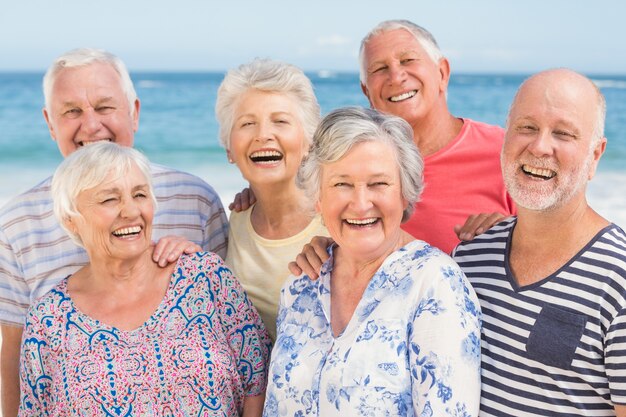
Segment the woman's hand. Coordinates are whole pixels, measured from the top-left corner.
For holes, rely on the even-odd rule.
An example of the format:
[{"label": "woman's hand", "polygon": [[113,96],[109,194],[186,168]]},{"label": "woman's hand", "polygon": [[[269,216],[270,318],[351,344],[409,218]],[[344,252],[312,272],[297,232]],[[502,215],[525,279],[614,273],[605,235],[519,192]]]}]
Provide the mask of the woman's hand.
[{"label": "woman's hand", "polygon": [[298,276],[303,273],[313,280],[318,279],[322,264],[329,258],[327,248],[334,242],[330,237],[317,236],[312,239],[310,243],[304,246],[301,253],[297,256],[295,262],[290,262],[288,266],[290,271],[294,275]]},{"label": "woman's hand", "polygon": [[459,240],[464,241],[472,240],[476,236],[481,234],[508,216],[500,213],[481,213],[468,216],[464,225],[455,225],[454,230]]},{"label": "woman's hand", "polygon": [[229,210],[237,212],[245,211],[250,207],[256,202],[256,198],[253,192],[250,188],[244,188],[243,190],[235,195],[233,202],[229,204]]},{"label": "woman's hand", "polygon": [[169,235],[160,239],[155,245],[152,258],[160,267],[164,267],[169,264],[179,259],[182,254],[188,254],[203,251],[202,247],[193,242],[189,241],[183,237],[171,235]]}]

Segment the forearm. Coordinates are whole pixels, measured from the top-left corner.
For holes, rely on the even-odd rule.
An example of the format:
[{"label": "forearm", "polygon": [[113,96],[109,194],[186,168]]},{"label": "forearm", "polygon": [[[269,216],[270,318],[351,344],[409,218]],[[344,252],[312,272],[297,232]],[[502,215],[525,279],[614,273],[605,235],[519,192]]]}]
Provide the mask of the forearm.
[{"label": "forearm", "polygon": [[13,326],[1,325],[2,335],[2,344],[0,356],[1,401],[3,417],[13,417],[17,416],[20,396],[19,369],[20,351],[22,332],[23,328]]},{"label": "forearm", "polygon": [[249,396],[245,398],[244,403],[244,407],[242,417],[260,417],[262,414],[265,396],[264,394],[254,396]]}]

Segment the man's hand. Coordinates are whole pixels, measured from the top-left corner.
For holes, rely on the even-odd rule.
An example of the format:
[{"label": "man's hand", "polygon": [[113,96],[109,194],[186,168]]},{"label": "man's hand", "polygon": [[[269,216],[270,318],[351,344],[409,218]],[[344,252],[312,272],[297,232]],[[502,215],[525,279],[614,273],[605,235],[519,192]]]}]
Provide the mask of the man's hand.
[{"label": "man's hand", "polygon": [[180,236],[169,235],[160,239],[155,245],[153,253],[153,261],[157,263],[160,267],[164,267],[169,264],[179,259],[182,254],[191,254],[197,252],[203,251],[202,247]]},{"label": "man's hand", "polygon": [[499,213],[479,213],[481,214],[470,215],[463,226],[459,225],[454,225],[454,230],[460,241],[466,241],[471,240],[476,236],[483,233],[506,217],[506,215]]},{"label": "man's hand", "polygon": [[18,412],[20,396],[19,365],[22,333],[23,327],[10,326],[1,324],[2,344],[0,356],[1,399],[2,407],[2,415],[5,417],[13,417],[17,416]]},{"label": "man's hand", "polygon": [[256,198],[253,192],[250,188],[244,188],[242,191],[236,194],[233,202],[229,204],[229,209],[232,211],[239,212],[247,210],[250,207],[256,202]]},{"label": "man's hand", "polygon": [[330,237],[317,236],[312,239],[310,243],[304,246],[301,253],[297,256],[295,262],[290,262],[288,266],[290,271],[294,275],[298,276],[303,273],[313,280],[317,279],[322,265],[329,257],[326,249],[334,242]]}]

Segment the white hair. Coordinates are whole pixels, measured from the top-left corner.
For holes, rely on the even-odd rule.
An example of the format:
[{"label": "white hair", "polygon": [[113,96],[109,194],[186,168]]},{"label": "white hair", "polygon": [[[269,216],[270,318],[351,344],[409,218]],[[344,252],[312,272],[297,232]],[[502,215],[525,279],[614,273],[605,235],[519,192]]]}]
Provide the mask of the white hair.
[{"label": "white hair", "polygon": [[46,110],[50,111],[53,87],[57,77],[64,68],[84,67],[96,63],[102,63],[110,65],[120,76],[121,86],[127,98],[132,117],[135,112],[134,104],[137,99],[137,95],[126,66],[120,58],[104,50],[91,48],[79,48],[67,52],[56,58],[47,71],[43,79],[43,90]]},{"label": "white hair", "polygon": [[226,149],[230,149],[230,137],[234,121],[234,113],[238,99],[249,90],[255,90],[292,95],[299,110],[306,141],[310,143],[320,119],[320,109],[311,82],[301,69],[287,63],[265,59],[255,59],[249,63],[241,65],[236,69],[231,70],[227,73],[218,90],[215,111],[216,117],[219,124],[219,136],[221,143]]},{"label": "white hair", "polygon": [[395,30],[405,30],[412,34],[432,60],[437,63],[444,57],[435,39],[431,33],[422,27],[408,20],[389,20],[381,22],[369,32],[366,35],[361,42],[359,54],[360,72],[360,81],[365,84],[367,72],[367,66],[365,62],[364,51],[367,43],[374,37],[380,34]]},{"label": "white hair", "polygon": [[414,203],[418,201],[423,188],[423,161],[413,139],[413,132],[411,126],[402,118],[395,116],[384,114],[373,109],[358,107],[347,107],[332,111],[323,119],[315,133],[311,150],[299,170],[296,180],[297,185],[316,202],[319,198],[323,165],[340,160],[357,144],[365,142],[382,142],[390,145],[396,156],[396,161],[399,171],[403,198],[409,202],[408,208],[404,210],[402,220],[403,222],[409,219],[414,209]]},{"label": "white hair", "polygon": [[141,152],[129,147],[125,147],[109,142],[102,141],[92,145],[82,147],[65,158],[55,172],[52,180],[51,189],[53,200],[53,210],[58,221],[75,243],[82,247],[82,242],[79,236],[67,227],[66,221],[72,217],[80,216],[76,206],[77,197],[83,191],[100,185],[111,175],[120,177],[128,173],[133,165],[137,166],[144,176],[148,184],[150,197],[156,210],[157,204],[153,189],[149,161]]}]

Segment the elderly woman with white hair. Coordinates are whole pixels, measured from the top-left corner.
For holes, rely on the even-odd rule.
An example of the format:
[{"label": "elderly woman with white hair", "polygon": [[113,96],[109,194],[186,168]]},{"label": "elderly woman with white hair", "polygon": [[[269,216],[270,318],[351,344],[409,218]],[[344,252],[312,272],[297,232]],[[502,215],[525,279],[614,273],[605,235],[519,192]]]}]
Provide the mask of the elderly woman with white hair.
[{"label": "elderly woman with white hair", "polygon": [[264,416],[318,415],[323,416],[477,416],[480,393],[480,310],[476,296],[460,268],[446,254],[422,241],[416,240],[399,227],[408,218],[421,191],[423,163],[413,142],[411,128],[404,120],[369,109],[345,108],[329,113],[316,131],[310,153],[298,174],[298,184],[316,200],[316,207],[335,242],[317,280],[304,276],[290,278],[282,290],[278,320],[278,335],[272,355]]},{"label": "elderly woman with white hair", "polygon": [[275,338],[275,326],[280,290],[289,274],[288,264],[313,236],[327,236],[327,231],[312,209],[312,199],[295,185],[295,177],[303,159],[308,153],[312,137],[320,118],[320,110],[310,81],[298,67],[277,61],[257,59],[228,72],[218,91],[216,106],[216,116],[220,125],[220,139],[226,150],[230,162],[236,164],[256,197],[256,203],[243,212],[231,212],[228,251],[226,261],[238,277],[264,322],[271,336]]},{"label": "elderly woman with white hair", "polygon": [[156,202],[151,183],[150,167],[146,158],[135,150],[105,141],[80,149],[68,156],[56,171],[51,184],[55,214],[72,239],[87,250],[89,263],[67,278],[30,307],[27,317],[22,342],[20,378],[21,392],[19,415],[125,416],[134,415],[259,416],[263,405],[270,341],[261,321],[236,279],[214,253],[199,253],[182,256],[175,264],[162,268],[152,260],[151,233]]}]

